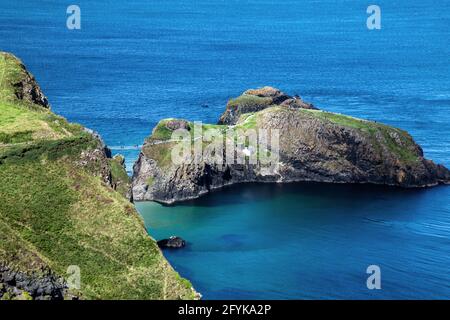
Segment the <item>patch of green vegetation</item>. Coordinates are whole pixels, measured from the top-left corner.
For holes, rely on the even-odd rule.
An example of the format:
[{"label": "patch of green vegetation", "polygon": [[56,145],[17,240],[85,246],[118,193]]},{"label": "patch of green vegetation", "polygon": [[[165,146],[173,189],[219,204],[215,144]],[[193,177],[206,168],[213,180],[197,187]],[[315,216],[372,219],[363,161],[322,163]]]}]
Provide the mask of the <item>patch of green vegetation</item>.
[{"label": "patch of green vegetation", "polygon": [[84,130],[83,126],[79,124],[75,123],[70,123],[64,118],[56,115],[50,112],[48,112],[43,118],[44,121],[57,133],[58,133],[62,135],[76,135],[81,134]]},{"label": "patch of green vegetation", "polygon": [[249,109],[259,107],[257,106],[262,106],[266,107],[272,104],[272,98],[253,96],[255,95],[248,95],[244,94],[234,99],[229,100],[227,107],[230,108],[234,109],[238,107],[239,106],[249,108]]},{"label": "patch of green vegetation", "polygon": [[247,113],[240,116],[239,120],[236,125],[236,128],[251,129],[256,129],[257,127],[257,114],[255,113]]},{"label": "patch of green vegetation", "polygon": [[[172,140],[173,131],[166,127],[167,122],[172,121],[177,119],[165,119],[161,120],[153,130],[152,134],[150,137],[151,140],[158,141],[167,141]],[[227,127],[226,125],[208,124],[202,124],[201,128],[202,130],[202,134],[209,130],[220,130],[222,133]],[[194,138],[195,124],[192,122],[188,122],[189,132],[193,140]],[[184,120],[179,120],[182,121]]]},{"label": "patch of green vegetation", "polygon": [[[22,270],[28,271],[28,270],[32,271],[46,266],[46,263],[33,246],[20,237],[7,223],[0,218],[0,261],[9,263],[19,267]],[[0,216],[1,218],[1,211]]]},{"label": "patch of green vegetation", "polygon": [[0,107],[2,112],[0,114],[0,125],[3,130],[7,126],[15,123],[19,117],[26,115],[27,115],[28,111],[28,110],[12,104],[8,103],[0,103]]},{"label": "patch of green vegetation", "polygon": [[178,281],[180,281],[182,285],[183,285],[185,289],[190,290],[191,287],[192,289],[192,285],[191,282],[186,279],[182,278],[178,273],[176,276]]},{"label": "patch of green vegetation", "polygon": [[24,76],[24,72],[20,62],[15,57],[10,54],[4,52],[0,52],[0,100],[6,101],[4,100],[12,101],[16,100],[15,91],[13,84],[18,83]]},{"label": "patch of green vegetation", "polygon": [[[418,155],[414,152],[414,142],[411,136],[405,131],[380,123],[355,118],[350,116],[317,110],[299,109],[299,111],[313,116],[318,119],[329,121],[340,126],[347,127],[363,131],[368,135],[376,149],[381,152],[382,148],[381,143],[387,147],[390,151],[403,161],[407,163],[417,162],[419,159]],[[385,141],[380,141],[376,136],[382,135]],[[397,136],[401,143],[400,145],[392,136]]]},{"label": "patch of green vegetation", "polygon": [[111,174],[113,179],[117,181],[122,181],[128,183],[130,179],[125,169],[119,160],[112,158],[114,159],[109,159],[109,162],[111,166]]},{"label": "patch of green vegetation", "polygon": [[98,146],[98,142],[90,134],[85,134],[77,137],[61,139],[62,140],[45,140],[26,145],[20,144],[15,144],[4,147],[0,147],[0,164],[5,163],[13,163],[41,159],[56,160],[63,157],[68,157],[73,159],[79,156],[82,151],[92,149]]},{"label": "patch of green vegetation", "polygon": [[250,118],[255,115],[255,112],[251,112],[247,113],[240,115],[239,120],[238,118],[237,124],[238,124],[242,123],[246,121]]},{"label": "patch of green vegetation", "polygon": [[164,119],[166,120],[161,120],[153,130],[151,137],[152,139],[157,140],[170,140],[172,136],[172,132],[174,132],[166,127],[167,122],[171,120],[172,119]]},{"label": "patch of green vegetation", "polygon": [[65,119],[54,114],[50,110],[34,104],[30,101],[20,100],[16,93],[19,84],[30,77],[27,73],[20,60],[8,53],[0,52],[0,134],[3,138],[0,143],[7,144],[26,142],[37,140],[55,140],[80,134],[83,129],[80,125],[68,123]]},{"label": "patch of green vegetation", "polygon": [[[155,129],[149,139],[148,144],[144,146],[143,151],[147,157],[156,161],[159,167],[164,168],[169,167],[172,163],[172,148],[181,142],[181,137],[172,139],[172,131],[165,127],[166,122],[174,119],[166,119],[161,121]],[[223,134],[225,138],[228,127],[227,125],[210,124],[201,124],[201,132],[195,132],[197,129],[193,122],[188,122],[189,132],[192,151],[193,153],[194,143],[197,139],[202,139],[203,149],[211,143],[206,141],[205,141],[207,133],[212,134],[212,130],[216,130],[215,134]],[[171,131],[169,135],[166,130],[167,130]],[[165,129],[160,129],[163,125]],[[190,139],[187,135],[185,138]],[[147,184],[151,186],[151,183]]]},{"label": "patch of green vegetation", "polygon": [[21,295],[20,299],[23,300],[33,300],[32,296],[28,292],[24,291]]},{"label": "patch of green vegetation", "polygon": [[[414,146],[414,142],[411,136],[407,133],[399,129],[394,128],[384,125],[379,125],[379,130],[382,132],[386,145],[391,152],[399,156],[399,158],[407,163],[413,163],[419,161],[418,155],[411,150],[415,150]],[[401,141],[401,146],[392,136],[392,134],[396,135]]]},{"label": "patch of green vegetation", "polygon": [[[82,126],[75,124],[70,124],[63,118],[55,115],[48,110],[43,108],[35,109],[28,106],[15,105],[10,103],[5,103],[0,101],[0,134],[7,136],[12,136],[20,132],[28,132],[29,134],[26,141],[38,140],[54,140],[79,135],[83,132]],[[0,143],[18,143],[14,141],[8,142],[0,141]]]},{"label": "patch of green vegetation", "polygon": [[172,163],[172,157],[171,155],[172,149],[178,142],[165,142],[167,143],[154,144],[148,145],[143,147],[143,152],[146,156],[148,158],[155,160],[158,164],[158,166],[162,168],[169,167]]},{"label": "patch of green vegetation", "polygon": [[[103,186],[100,180],[81,170],[75,169],[67,161],[50,161],[43,167],[41,161],[29,161],[19,164],[0,165],[0,194],[1,198],[0,207],[1,221],[22,241],[29,244],[26,248],[38,256],[56,272],[65,276],[68,265],[76,265],[80,267],[82,284],[81,291],[84,299],[132,299],[191,298],[193,293],[186,288],[186,282],[180,281],[178,274],[168,267],[155,242],[146,234],[142,221],[130,203],[119,194]],[[28,267],[30,263],[10,254],[11,249],[2,242],[0,246],[0,258],[10,257],[9,263],[19,267]]]},{"label": "patch of green vegetation", "polygon": [[335,113],[327,112],[319,110],[299,109],[300,111],[312,115],[316,118],[330,121],[330,122],[346,127],[363,130],[364,131],[369,132],[376,129],[377,127],[376,123],[370,121],[359,119],[353,117]]},{"label": "patch of green vegetation", "polygon": [[[211,124],[202,124],[201,129],[202,135],[201,135],[203,151],[205,152],[208,148],[212,148],[211,141],[206,141],[205,134],[209,131],[210,135],[212,130],[216,130],[216,133],[223,134],[223,145],[226,149],[226,142],[229,142],[230,137],[229,130],[231,130],[231,137],[234,141],[234,143],[241,143],[247,148],[250,144],[250,138],[247,136],[248,130],[257,129],[258,112],[251,112],[241,115],[238,123],[234,126]],[[166,140],[162,143],[160,139],[155,139],[155,133],[149,139],[148,144],[144,146],[143,151],[147,158],[155,160],[160,168],[166,168],[172,165],[172,150],[181,140]],[[196,128],[194,122],[188,122],[189,130],[191,141],[191,151],[194,155],[194,141],[197,141],[197,134],[194,134]],[[150,187],[154,182],[154,178],[150,177],[147,183]],[[166,119],[159,122],[162,124],[174,119]],[[214,142],[221,143],[217,140],[217,136],[211,137]],[[245,139],[239,142],[239,137],[241,138],[245,137]],[[153,131],[153,132],[161,130],[159,128]],[[159,134],[157,138],[162,137]]]},{"label": "patch of green vegetation", "polygon": [[130,185],[131,180],[122,164],[122,159],[116,157],[112,159],[108,159],[109,164],[111,169],[111,178],[112,184],[117,192],[126,197],[129,191]]},{"label": "patch of green vegetation", "polygon": [[[217,130],[221,132],[224,132],[229,127],[225,125],[213,124],[202,124],[202,131],[205,132],[209,130]],[[192,129],[191,131],[193,131]]]},{"label": "patch of green vegetation", "polygon": [[5,292],[7,293],[4,293],[0,300],[9,301],[13,299],[12,295],[8,292]]},{"label": "patch of green vegetation", "polygon": [[155,180],[156,179],[152,176],[151,176],[147,178],[146,183],[148,186],[152,186],[154,184]]},{"label": "patch of green vegetation", "polygon": [[2,132],[0,132],[0,144],[4,144],[21,143],[29,141],[33,140],[32,139],[32,132],[30,131],[21,131],[19,132],[15,132],[10,134]]}]

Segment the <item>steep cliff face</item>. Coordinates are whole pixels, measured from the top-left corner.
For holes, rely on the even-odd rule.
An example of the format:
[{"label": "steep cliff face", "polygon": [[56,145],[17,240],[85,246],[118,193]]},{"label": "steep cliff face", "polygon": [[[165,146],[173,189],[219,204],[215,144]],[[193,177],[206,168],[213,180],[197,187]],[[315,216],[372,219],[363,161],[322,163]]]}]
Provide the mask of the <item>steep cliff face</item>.
[{"label": "steep cliff face", "polygon": [[[309,104],[301,102],[302,106],[285,103],[289,98],[278,90],[266,88],[248,91],[244,96],[256,93],[262,95],[261,91],[272,100],[265,105],[260,104],[256,108],[239,107],[232,112],[229,104],[219,123],[227,123],[231,125],[203,125],[204,132],[210,128],[225,132],[230,129],[253,130],[265,129],[269,132],[279,130],[279,146],[268,145],[268,149],[279,154],[276,164],[268,166],[261,162],[238,164],[231,162],[217,163],[217,158],[207,153],[199,162],[193,157],[186,157],[185,161],[174,163],[171,159],[172,150],[181,142],[171,139],[172,128],[167,126],[169,120],[173,124],[174,119],[161,121],[146,141],[134,169],[133,182],[133,194],[135,200],[152,200],[168,203],[194,198],[225,185],[246,182],[283,182],[306,181],[337,183],[368,183],[407,187],[419,187],[432,186],[450,181],[450,172],[444,167],[424,158],[422,150],[407,132],[382,124],[318,110]],[[259,152],[255,149],[245,148],[236,150],[236,156],[246,157]],[[194,124],[188,122],[188,128],[194,128]],[[224,143],[226,149],[227,137]]]},{"label": "steep cliff face", "polygon": [[[18,59],[8,53],[0,53],[0,295],[0,299],[22,298],[29,299],[53,299],[77,297],[83,299],[192,299],[195,294],[189,282],[181,278],[165,260],[155,241],[148,236],[142,220],[127,197],[129,182],[119,157],[112,160],[109,150],[97,134],[76,124],[69,123],[49,110],[47,101],[33,77]],[[69,277],[73,276],[73,269],[79,270],[80,287],[70,286]]]},{"label": "steep cliff face", "polygon": [[121,194],[130,201],[133,202],[131,186],[131,180],[126,171],[125,162],[125,158],[121,155],[116,155],[111,159],[109,159],[109,163],[111,170],[111,184],[112,188]]}]

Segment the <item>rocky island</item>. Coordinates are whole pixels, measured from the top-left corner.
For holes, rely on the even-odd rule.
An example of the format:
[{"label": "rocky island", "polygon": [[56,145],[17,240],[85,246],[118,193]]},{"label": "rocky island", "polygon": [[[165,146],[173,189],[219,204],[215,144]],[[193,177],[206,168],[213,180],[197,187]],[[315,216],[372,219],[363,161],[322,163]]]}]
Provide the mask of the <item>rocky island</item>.
[{"label": "rocky island", "polygon": [[[268,167],[259,162],[231,163],[227,162],[217,163],[210,154],[202,157],[199,162],[197,157],[186,157],[185,161],[175,162],[171,160],[172,153],[180,142],[173,138],[173,133],[181,129],[192,132],[196,123],[180,119],[165,119],[160,121],[144,144],[138,160],[135,164],[132,181],[133,197],[136,201],[151,200],[167,204],[190,199],[196,198],[213,190],[227,185],[250,182],[264,182],[281,183],[307,181],[331,183],[366,183],[405,187],[425,187],[450,183],[450,171],[443,166],[426,159],[421,148],[406,131],[383,124],[320,110],[297,96],[292,97],[273,87],[265,87],[260,89],[248,90],[238,97],[229,101],[217,124],[201,124],[203,132],[213,129],[219,131],[261,129],[279,131],[279,141],[276,147],[279,156],[275,166]],[[252,152],[247,148],[236,151],[236,157],[242,152],[245,159]],[[192,138],[192,150],[194,147],[196,138]],[[224,141],[230,137],[225,136]]]},{"label": "rocky island", "polygon": [[[71,123],[51,112],[49,104],[34,78],[27,70],[20,60],[8,53],[0,52],[0,299],[193,299],[198,297],[189,281],[180,277],[164,258],[156,242],[148,235],[143,222],[131,201],[130,182],[123,165],[123,158],[119,156],[112,158],[110,152],[98,135],[80,125]],[[72,283],[74,276],[79,279]]]}]

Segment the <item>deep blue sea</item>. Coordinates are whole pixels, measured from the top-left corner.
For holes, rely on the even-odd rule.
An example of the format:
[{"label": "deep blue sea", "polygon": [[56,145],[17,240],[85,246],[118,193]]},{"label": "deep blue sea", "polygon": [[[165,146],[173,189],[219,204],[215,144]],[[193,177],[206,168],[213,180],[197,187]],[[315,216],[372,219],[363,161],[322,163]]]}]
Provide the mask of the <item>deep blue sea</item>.
[{"label": "deep blue sea", "polygon": [[[160,118],[179,117],[208,122],[216,122],[228,99],[249,88],[270,85],[295,94],[323,109],[386,123],[409,131],[431,159],[450,167],[450,2],[435,0],[376,0],[382,11],[381,30],[367,30],[366,23],[368,2],[354,0],[324,1],[212,0],[60,1],[0,0],[0,50],[9,51],[19,56],[38,80],[56,112],[99,132],[116,153],[126,154],[129,171],[138,153],[138,148]],[[404,190],[376,187],[297,184],[284,186],[250,185],[225,189],[199,200],[172,207],[149,203],[138,203],[150,234],[157,239],[175,234],[186,238],[188,246],[185,250],[164,252],[172,265],[208,299],[273,298],[277,299],[312,298],[375,298],[450,298],[450,186],[423,190]],[[75,3],[81,7],[81,30],[66,29],[67,6]],[[381,290],[368,290],[366,268],[374,264],[381,268]]]}]

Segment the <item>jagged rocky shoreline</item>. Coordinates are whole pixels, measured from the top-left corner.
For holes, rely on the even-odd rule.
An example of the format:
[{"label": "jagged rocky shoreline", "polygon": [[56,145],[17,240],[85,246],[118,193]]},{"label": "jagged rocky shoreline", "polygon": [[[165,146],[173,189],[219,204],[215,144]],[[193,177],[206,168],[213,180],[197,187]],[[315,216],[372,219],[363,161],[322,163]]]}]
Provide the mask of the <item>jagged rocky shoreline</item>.
[{"label": "jagged rocky shoreline", "polygon": [[332,183],[366,183],[405,187],[425,187],[450,183],[450,170],[425,158],[421,148],[407,132],[387,125],[320,110],[297,96],[292,97],[273,87],[265,87],[260,89],[248,90],[235,99],[230,100],[217,125],[206,125],[205,129],[227,130],[231,128],[240,129],[254,129],[279,130],[279,160],[276,166],[266,167],[260,163],[253,164],[217,163],[210,157],[204,156],[200,162],[188,158],[182,163],[173,163],[170,158],[172,149],[179,143],[171,138],[171,133],[178,129],[194,129],[194,123],[185,120],[167,119],[160,121],[144,144],[138,159],[134,166],[132,183],[133,199],[137,201],[151,200],[168,204],[195,198],[226,185],[249,182],[273,182],[277,183],[309,181]]}]

